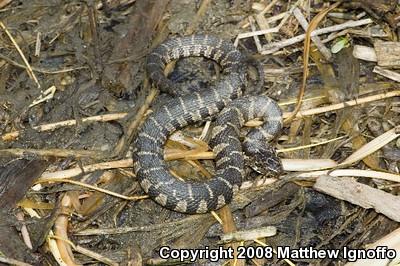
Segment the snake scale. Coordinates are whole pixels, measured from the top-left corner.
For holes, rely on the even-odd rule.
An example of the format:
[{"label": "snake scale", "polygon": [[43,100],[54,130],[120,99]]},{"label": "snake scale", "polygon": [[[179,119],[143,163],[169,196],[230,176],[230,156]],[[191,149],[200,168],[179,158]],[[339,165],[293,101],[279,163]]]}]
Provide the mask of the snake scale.
[{"label": "snake scale", "polygon": [[[152,82],[162,91],[175,95],[169,102],[157,108],[148,117],[139,130],[134,146],[133,156],[135,173],[143,190],[155,201],[168,209],[184,213],[204,213],[218,209],[231,202],[234,193],[238,190],[244,176],[244,157],[242,150],[247,154],[254,157],[257,165],[279,173],[281,169],[280,162],[271,146],[265,144],[276,136],[282,126],[281,111],[276,102],[266,96],[250,97],[240,97],[244,88],[247,84],[245,58],[230,42],[211,35],[193,35],[170,39],[160,45],[149,54],[147,60],[147,71]],[[164,158],[164,146],[169,136],[175,131],[193,123],[217,116],[209,144],[215,155],[215,174],[213,178],[205,182],[179,180],[170,173]],[[215,61],[221,66],[222,72],[221,78],[212,86],[206,89],[180,95],[179,88],[163,74],[165,66],[171,61],[190,56],[201,56]],[[239,139],[239,131],[244,122],[260,116],[264,121],[262,127],[256,128],[249,132],[242,143]]]}]

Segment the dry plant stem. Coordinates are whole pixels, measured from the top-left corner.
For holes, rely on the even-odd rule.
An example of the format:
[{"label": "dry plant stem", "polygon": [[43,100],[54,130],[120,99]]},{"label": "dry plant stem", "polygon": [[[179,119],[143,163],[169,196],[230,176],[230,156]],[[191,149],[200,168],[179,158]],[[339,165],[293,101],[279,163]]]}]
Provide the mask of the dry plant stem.
[{"label": "dry plant stem", "polygon": [[395,82],[400,82],[400,74],[396,72],[386,69],[383,68],[378,66],[375,66],[373,70],[373,72],[381,75],[392,80],[397,81]]},{"label": "dry plant stem", "polygon": [[118,142],[114,148],[113,152],[111,157],[118,156],[119,156],[121,152],[125,149],[125,145],[126,145],[131,142],[126,138],[131,138],[133,134],[133,133],[139,126],[147,110],[149,109],[150,105],[158,93],[158,90],[152,88],[146,98],[143,104],[137,112],[133,120],[127,127],[127,129],[124,135]]},{"label": "dry plant stem", "polygon": [[[31,68],[33,71],[45,74],[58,74],[63,73],[70,72],[82,69],[86,69],[89,67],[85,66],[78,66],[80,67],[64,68],[65,69],[50,70],[41,68],[31,67]],[[2,59],[15,66],[23,69],[27,69],[27,67],[26,66],[21,64],[2,54],[0,54],[0,59]]]},{"label": "dry plant stem", "polygon": [[[324,56],[326,60],[330,61],[332,57],[332,55],[329,49],[322,43],[321,39],[317,36],[312,36],[311,38],[313,42],[314,42],[318,49]],[[302,13],[299,8],[296,7],[293,11],[293,14],[296,18],[304,30],[308,30],[307,29],[309,25],[306,19]]]},{"label": "dry plant stem", "polygon": [[[300,1],[301,0],[299,0],[291,7],[290,11],[286,12],[283,13],[274,17],[274,19],[278,18],[278,19],[282,18],[282,19],[278,26],[274,27],[275,28],[266,29],[244,33],[238,34],[237,38],[235,39],[234,46],[237,47],[238,43],[239,40],[245,38],[261,35],[271,33],[275,33],[279,32],[280,28],[284,25],[292,13],[295,7],[297,7]],[[268,23],[274,21],[274,20],[269,19],[265,20],[265,23]]]},{"label": "dry plant stem", "polygon": [[22,222],[21,233],[23,239],[26,246],[30,249],[32,249],[32,243],[29,234],[26,224],[22,223],[24,222],[24,214],[22,212],[18,212],[16,215],[18,221]]},{"label": "dry plant stem", "polygon": [[[337,176],[341,176],[345,175],[350,176],[361,176],[375,178],[381,178],[392,181],[400,182],[400,178],[398,175],[376,171],[359,170],[349,169],[331,171],[331,175]],[[74,177],[82,173],[81,168],[77,167],[76,168],[54,172],[45,172],[37,182],[39,183],[46,182],[50,182],[54,180],[63,180]],[[123,160],[115,161],[96,164],[84,166],[85,173],[89,173],[97,170],[101,170],[117,168],[123,168],[132,167],[132,159],[125,159]],[[313,167],[317,166],[315,160],[310,160],[282,159],[284,170],[289,171],[303,171],[307,170],[307,161],[313,161]],[[335,166],[339,165],[332,160],[327,159],[325,160],[319,160],[324,164],[319,166],[324,169],[337,167]],[[322,174],[329,174],[325,171],[316,171],[300,175],[306,177],[313,176],[318,176]],[[212,152],[208,152],[209,156],[208,160],[209,159],[213,159],[214,156]],[[294,167],[297,160],[300,166]],[[340,172],[342,171],[351,171],[349,172]],[[242,190],[246,188],[242,186]],[[202,157],[197,159],[204,158]],[[364,171],[366,172],[359,172]]]},{"label": "dry plant stem", "polygon": [[[200,218],[199,215],[192,215],[182,219],[175,220],[167,223],[162,223],[150,224],[142,226],[130,227],[107,228],[93,229],[88,229],[80,231],[74,233],[74,235],[86,236],[91,235],[107,235],[124,234],[144,231],[148,232],[163,229],[167,226],[166,225],[177,228],[183,224],[186,224],[194,221]],[[209,215],[207,214],[202,214],[201,216]]]},{"label": "dry plant stem", "polygon": [[[266,6],[260,13],[255,16],[255,18],[259,26],[262,30],[265,30],[270,28],[266,19],[264,16],[279,0],[274,0]],[[272,35],[270,34],[265,34],[264,36],[268,42],[271,42],[272,40]],[[261,50],[260,48],[259,52]]]},{"label": "dry plant stem", "polygon": [[282,162],[282,166],[285,171],[313,171],[325,169],[331,169],[337,167],[338,164],[333,160],[329,159],[283,159]]},{"label": "dry plant stem", "polygon": [[297,147],[281,149],[275,150],[278,152],[276,153],[289,152],[304,149],[313,147],[318,146],[332,142],[342,139],[346,138],[348,136],[343,136],[339,137],[325,141],[320,142],[312,144]]},{"label": "dry plant stem", "polygon": [[41,32],[39,32],[41,31],[37,32],[36,36],[35,51],[34,55],[37,57],[41,56],[40,55],[41,45]]},{"label": "dry plant stem", "polygon": [[[263,49],[262,48],[260,40],[256,34],[254,37],[253,35],[253,38],[257,48],[258,53],[259,52]],[[256,31],[255,21],[253,17],[251,16],[248,17],[250,24],[250,26],[252,31]]]},{"label": "dry plant stem", "polygon": [[25,154],[35,154],[39,156],[46,157],[73,157],[80,158],[85,157],[98,158],[102,158],[102,153],[98,151],[77,150],[55,149],[40,150],[36,149],[22,149],[17,148],[13,149],[4,149],[0,150],[0,157],[5,156],[15,155],[18,156],[22,156]]},{"label": "dry plant stem", "polygon": [[60,242],[64,242],[66,246],[72,247],[75,251],[94,259],[98,261],[100,261],[108,265],[115,266],[120,265],[114,261],[95,252],[85,248],[78,245],[76,245],[69,240],[58,236],[54,236],[51,238],[55,239]]},{"label": "dry plant stem", "polygon": [[304,1],[302,0],[298,0],[297,2],[296,0],[296,4],[295,2],[290,9],[282,19],[278,26],[276,26],[280,29],[286,22],[292,14],[294,9],[298,6],[299,6],[300,3]]},{"label": "dry plant stem", "polygon": [[277,27],[273,27],[275,28],[271,28],[262,30],[254,31],[238,34],[237,38],[235,40],[234,45],[237,46],[239,40],[245,38],[247,38],[255,36],[267,34],[272,33],[277,33],[279,32],[279,28]]},{"label": "dry plant stem", "polygon": [[53,179],[49,180],[41,179],[36,182],[37,183],[54,182],[58,182],[74,184],[77,185],[90,189],[107,194],[108,195],[123,199],[124,200],[128,200],[132,201],[144,199],[148,198],[148,196],[147,195],[141,196],[127,196],[114,192],[104,189],[88,184],[81,182],[73,180],[67,179]]},{"label": "dry plant stem", "polygon": [[[208,149],[208,145],[202,148],[201,147],[194,150],[189,151],[187,147],[183,144],[179,142],[175,141],[175,145],[178,147],[174,150],[179,150],[179,152],[172,153],[174,157],[178,156],[178,157],[182,154],[180,153],[184,153],[188,152],[190,154],[194,151],[200,152],[209,150]],[[184,161],[196,169],[197,171],[202,173],[205,177],[209,178],[213,177],[212,176],[202,164],[196,160],[192,160],[188,159]],[[167,160],[168,155],[172,154],[166,150],[164,153],[164,159]],[[167,148],[171,145],[172,141],[167,141],[166,149]],[[177,177],[179,176],[177,173]]]},{"label": "dry plant stem", "polygon": [[[298,118],[302,117],[321,113],[334,110],[341,109],[347,106],[352,106],[373,101],[381,100],[386,98],[398,96],[400,95],[400,91],[393,91],[389,92],[380,94],[357,99],[358,100],[353,100],[328,106],[316,108],[304,111],[300,111],[296,116]],[[83,118],[82,121],[83,123],[100,121],[98,122],[105,122],[123,119],[126,117],[127,113],[114,113]],[[40,132],[49,131],[68,126],[75,126],[78,122],[75,120],[66,120],[64,121],[32,127]],[[16,131],[8,133],[1,136],[3,141],[9,141],[13,140],[20,135],[21,131]],[[244,125],[252,127],[259,126],[262,124],[262,121],[257,121],[253,120],[248,122]],[[284,113],[283,116],[285,118],[289,116],[289,113]]]},{"label": "dry plant stem", "polygon": [[12,2],[12,0],[4,0],[0,1],[0,8],[3,8],[8,5],[8,4]]},{"label": "dry plant stem", "polygon": [[116,266],[120,265],[119,264],[111,259],[104,256],[100,254],[82,247],[78,245],[77,245],[73,247],[75,251],[87,256],[94,259],[107,265]]},{"label": "dry plant stem", "polygon": [[112,260],[97,253],[82,247],[71,242],[70,240],[61,238],[57,236],[52,236],[51,238],[57,241],[64,241],[66,246],[67,245],[68,245],[73,248],[73,250],[77,252],[87,256],[96,260],[102,262],[107,265],[116,266],[120,265],[119,264]]},{"label": "dry plant stem", "polygon": [[216,156],[212,153],[214,152],[206,151],[200,151],[191,150],[187,151],[182,151],[171,153],[166,154],[164,157],[166,161],[182,159],[189,160],[209,159],[214,159],[215,157]]},{"label": "dry plant stem", "polygon": [[68,266],[61,258],[60,252],[58,248],[56,240],[53,238],[55,237],[53,231],[49,231],[49,233],[46,239],[47,246],[53,257],[60,266]]},{"label": "dry plant stem", "polygon": [[34,265],[30,264],[23,262],[10,258],[5,257],[1,255],[0,256],[0,263],[3,263],[11,265],[20,266],[32,266]]},{"label": "dry plant stem", "polygon": [[215,211],[212,211],[210,212],[211,214],[217,222],[221,225],[223,225],[223,221],[222,220],[219,216]]},{"label": "dry plant stem", "polygon": [[256,187],[260,187],[269,186],[277,181],[278,181],[278,179],[272,178],[263,178],[262,180],[254,181],[248,181],[242,182],[241,187],[240,185],[240,190],[244,190],[249,189]]},{"label": "dry plant stem", "polygon": [[[317,30],[313,31],[310,36],[316,36],[329,33],[343,30],[348,28],[360,26],[372,23],[373,21],[370,19],[365,19],[361,20],[355,21],[350,21],[340,24],[333,26],[331,26]],[[264,45],[263,50],[260,54],[271,54],[283,48],[300,42],[304,40],[306,36],[306,34],[302,34],[295,37],[281,41]]]},{"label": "dry plant stem", "polygon": [[[233,218],[231,210],[229,206],[225,204],[225,206],[221,208],[218,212],[223,222],[222,224],[223,232],[226,233],[232,233],[237,231],[237,228]],[[236,243],[232,243],[228,245],[226,245],[226,248],[230,247],[233,248],[234,252],[234,259],[230,260],[230,265],[235,266],[244,266],[245,264],[245,260],[237,258],[237,248],[238,248],[240,244]]]},{"label": "dry plant stem", "polygon": [[276,4],[279,0],[274,0],[270,2],[258,15],[263,16]]},{"label": "dry plant stem", "polygon": [[0,21],[0,27],[4,30],[11,41],[20,55],[25,64],[26,65],[28,74],[32,80],[36,83],[38,88],[40,88],[41,87],[39,82],[34,73],[28,61],[17,43],[11,34],[8,30],[6,26]]},{"label": "dry plant stem", "polygon": [[293,112],[285,119],[284,123],[287,124],[291,122],[296,116],[301,107],[303,98],[305,91],[308,74],[309,57],[311,40],[311,32],[317,27],[320,22],[326,15],[329,11],[337,7],[341,2],[339,1],[334,4],[326,9],[322,11],[314,17],[310,23],[306,33],[304,44],[303,61],[304,70],[303,73],[302,85],[297,98],[297,103]]},{"label": "dry plant stem", "polygon": [[[82,123],[93,122],[104,122],[122,119],[126,117],[127,113],[114,113],[112,114],[108,114],[89,117],[84,118],[82,119]],[[41,125],[33,127],[33,129],[38,131],[41,132],[50,131],[63,127],[71,126],[75,126],[78,122],[74,119],[72,120],[67,120],[59,122]],[[1,136],[2,140],[4,141],[8,141],[13,140],[19,136],[21,132],[19,131],[15,131],[13,132],[7,133]]]},{"label": "dry plant stem", "polygon": [[[97,164],[86,165],[82,167],[78,167],[66,170],[59,171],[55,172],[47,172],[43,173],[41,177],[38,181],[50,181],[53,179],[58,179],[69,178],[80,175],[81,174],[93,172],[97,170],[103,170],[119,168],[126,168],[131,167],[133,166],[132,159],[125,159],[121,160],[108,162],[97,163]],[[82,168],[83,170],[85,172],[82,172]]]},{"label": "dry plant stem", "polygon": [[400,176],[399,174],[395,174],[384,172],[370,170],[350,169],[337,169],[332,171],[328,170],[320,171],[315,171],[306,173],[302,173],[297,176],[301,178],[318,177],[322,175],[327,175],[337,177],[345,176],[358,177],[363,177],[372,178],[390,181],[396,182],[400,183]]},{"label": "dry plant stem", "polygon": [[[265,22],[268,24],[275,22],[282,19],[290,13],[287,11],[285,12],[283,12],[279,14],[266,18],[265,17]],[[247,23],[245,23],[240,27],[243,29],[247,28],[249,25],[248,21]],[[242,33],[245,34],[247,33]],[[267,28],[266,30],[268,30]],[[249,37],[251,37],[250,35]]]},{"label": "dry plant stem", "polygon": [[[400,96],[400,90],[396,90],[396,91],[387,92],[376,95],[369,96],[361,98],[354,100],[347,101],[342,103],[335,104],[323,107],[314,108],[309,110],[304,111],[300,111],[296,114],[296,118],[300,118],[317,114],[323,113],[340,109],[347,107],[358,105],[374,101],[382,100],[388,98],[399,96]],[[290,116],[290,114],[284,112],[283,117],[285,118]]]},{"label": "dry plant stem", "polygon": [[400,136],[400,125],[396,127],[391,129],[362,146],[340,164],[340,166],[344,166],[352,164],[368,156],[378,150],[384,146],[388,143]]},{"label": "dry plant stem", "polygon": [[76,265],[74,257],[70,246],[67,242],[60,239],[68,240],[67,227],[68,229],[68,220],[71,213],[71,206],[72,208],[71,200],[67,192],[63,197],[61,201],[61,208],[59,216],[56,219],[54,226],[55,235],[58,239],[56,239],[58,249],[60,253],[62,260],[68,265],[74,266]]}]

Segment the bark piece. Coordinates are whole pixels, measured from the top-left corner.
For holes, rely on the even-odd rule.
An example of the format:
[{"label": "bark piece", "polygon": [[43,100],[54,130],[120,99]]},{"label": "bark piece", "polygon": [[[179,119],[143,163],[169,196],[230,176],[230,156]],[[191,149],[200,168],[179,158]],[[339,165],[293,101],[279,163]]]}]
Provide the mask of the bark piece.
[{"label": "bark piece", "polygon": [[386,42],[378,41],[374,44],[375,52],[376,50],[378,64],[379,66],[388,67],[399,67],[400,65],[400,42]]},{"label": "bark piece", "polygon": [[349,177],[334,177],[325,175],[321,175],[317,180],[313,187],[318,191],[325,193],[339,199],[344,200],[367,209],[372,208],[377,212],[381,213],[395,221],[400,222],[400,197],[388,193],[383,191],[358,182]]}]

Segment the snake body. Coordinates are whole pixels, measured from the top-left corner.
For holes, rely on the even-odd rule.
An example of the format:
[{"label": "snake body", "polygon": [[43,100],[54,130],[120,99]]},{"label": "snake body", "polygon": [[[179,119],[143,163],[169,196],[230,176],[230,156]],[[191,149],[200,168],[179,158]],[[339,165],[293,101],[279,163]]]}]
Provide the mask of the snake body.
[{"label": "snake body", "polygon": [[[240,97],[243,89],[246,85],[246,69],[244,65],[245,60],[241,53],[228,41],[210,35],[195,35],[170,39],[160,45],[147,57],[147,71],[151,79],[159,89],[176,96],[167,103],[159,107],[148,117],[139,131],[134,146],[133,156],[135,173],[141,186],[148,195],[155,201],[166,208],[183,213],[203,213],[218,209],[231,201],[235,192],[239,189],[244,173],[244,159],[239,132],[245,121],[258,117],[263,118],[264,122],[263,126],[250,132],[243,141],[243,147],[244,151],[260,157],[262,161],[268,161],[277,167],[281,167],[279,163],[274,161],[274,150],[268,146],[258,149],[261,145],[272,139],[280,130],[282,125],[280,109],[273,100],[265,96],[255,97]],[[170,134],[188,125],[217,115],[209,144],[215,154],[215,174],[213,178],[204,182],[177,180],[169,171],[164,158],[164,146]],[[166,65],[173,60],[190,56],[202,56],[215,61],[222,67],[222,76],[216,84],[207,89],[181,95],[178,88],[168,79],[164,76],[163,71]]]}]

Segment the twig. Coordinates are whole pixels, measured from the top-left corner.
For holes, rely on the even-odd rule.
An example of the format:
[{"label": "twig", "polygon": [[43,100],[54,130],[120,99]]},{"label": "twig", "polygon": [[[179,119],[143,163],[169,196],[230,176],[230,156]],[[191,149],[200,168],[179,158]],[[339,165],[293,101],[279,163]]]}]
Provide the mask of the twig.
[{"label": "twig", "polygon": [[[257,51],[260,52],[262,48],[262,46],[259,38],[256,34],[254,37],[253,35],[253,38],[257,48]],[[255,21],[253,17],[251,16],[248,17],[249,20],[251,29],[253,32],[256,31]]]},{"label": "twig", "polygon": [[286,171],[314,171],[327,169],[331,169],[337,167],[338,163],[331,159],[282,159],[282,168]]},{"label": "twig", "polygon": [[53,257],[58,264],[58,265],[62,266],[66,266],[67,264],[63,261],[61,257],[61,253],[57,245],[57,244],[56,240],[52,238],[54,235],[53,231],[51,230],[50,230],[46,238],[47,245],[50,252],[53,256]]},{"label": "twig", "polygon": [[280,149],[279,149],[276,151],[277,153],[290,152],[298,150],[307,149],[313,147],[318,146],[332,142],[342,139],[346,138],[348,136],[342,136],[340,137],[339,137],[331,139],[324,141],[319,142],[317,143],[306,145],[295,147]]},{"label": "twig", "polygon": [[[340,109],[347,107],[354,106],[374,101],[382,100],[388,98],[399,96],[400,96],[400,90],[396,90],[396,91],[387,92],[376,95],[369,96],[361,98],[354,100],[347,101],[342,103],[335,104],[327,106],[315,108],[303,111],[299,111],[296,115],[296,118],[300,118],[313,115]],[[289,113],[284,113],[283,116],[284,118],[289,116],[291,114]]]},{"label": "twig", "polygon": [[41,87],[39,82],[34,73],[28,61],[17,43],[11,34],[8,30],[6,26],[0,21],[0,27],[4,30],[11,41],[20,55],[25,64],[27,68],[28,76],[29,74],[30,78],[34,80],[38,87],[39,88]]},{"label": "twig", "polygon": [[[85,66],[79,66],[81,67],[66,68],[62,69],[50,70],[41,68],[31,67],[31,68],[33,71],[45,74],[57,74],[62,73],[69,72],[82,69],[86,69],[89,67]],[[21,64],[2,54],[0,54],[0,58],[17,67],[19,67],[23,69],[27,69],[27,66]]]},{"label": "twig", "polygon": [[345,176],[350,177],[364,177],[385,180],[400,183],[400,175],[396,174],[378,171],[369,170],[353,169],[336,169],[334,170],[328,170],[316,171],[305,173],[301,173],[301,174],[297,176],[301,178],[318,177],[323,175],[327,175],[337,177],[341,177]]},{"label": "twig", "polygon": [[391,194],[358,182],[351,178],[341,177],[341,178],[323,175],[317,179],[317,180],[313,187],[316,190],[332,196],[339,199],[344,200],[367,209],[372,208],[379,213],[381,213],[395,221],[400,222],[400,197]]},{"label": "twig", "polygon": [[[280,20],[286,16],[289,12],[286,11],[268,18],[265,19],[265,22],[269,24],[274,22]],[[245,24],[240,28],[246,29],[249,25],[248,21],[247,23],[243,23]]]},{"label": "twig", "polygon": [[59,171],[55,172],[47,172],[43,173],[41,177],[38,181],[50,181],[53,179],[58,179],[71,178],[75,176],[77,176],[83,173],[88,173],[93,172],[97,170],[104,170],[118,168],[124,168],[131,167],[133,166],[132,161],[132,159],[125,159],[121,160],[108,162],[97,163],[97,164],[86,165],[82,167],[78,167],[66,170]]},{"label": "twig", "polygon": [[[332,57],[332,55],[329,49],[322,43],[321,39],[317,36],[312,36],[311,38],[317,47],[318,49],[324,56],[328,61],[330,61]],[[307,29],[309,25],[306,19],[302,13],[299,8],[296,7],[293,11],[293,14],[300,24],[304,30],[308,30]]]},{"label": "twig", "polygon": [[24,222],[24,216],[23,212],[18,212],[16,215],[17,220],[22,224],[20,231],[21,231],[21,235],[25,244],[28,248],[32,250],[33,249],[32,244],[32,242],[29,234],[28,229],[25,223]]},{"label": "twig", "polygon": [[[297,7],[297,6],[300,1],[301,0],[299,0],[291,7],[290,11],[286,12],[283,13],[274,17],[274,19],[278,18],[278,19],[282,18],[282,19],[278,26],[277,26],[273,28],[256,31],[252,31],[252,32],[238,34],[237,38],[235,40],[234,45],[237,46],[240,39],[245,38],[271,33],[275,33],[279,32],[280,28],[284,25],[292,13],[295,7]],[[267,19],[265,22],[268,23],[272,21]]]},{"label": "twig", "polygon": [[44,150],[38,149],[30,149],[16,148],[12,148],[10,149],[1,149],[0,152],[0,157],[5,156],[14,155],[18,156],[22,156],[25,154],[34,154],[45,157],[75,157],[79,158],[84,157],[101,158],[102,156],[101,152],[98,151],[80,150],[54,149],[48,149]]},{"label": "twig", "polygon": [[[264,18],[265,13],[266,13],[280,0],[274,0],[266,6],[260,13],[255,16],[255,18],[261,30],[269,29],[270,28],[268,23],[265,17]],[[270,34],[266,34],[264,35],[267,41],[270,42],[272,41],[272,35]],[[258,51],[260,51],[259,49]]]},{"label": "twig", "polygon": [[395,82],[400,82],[400,74],[396,72],[386,69],[383,68],[378,66],[375,66],[373,70],[373,72],[381,75],[392,80],[397,81]]},{"label": "twig", "polygon": [[32,264],[30,264],[16,260],[11,258],[5,257],[1,255],[0,256],[0,262],[2,263],[18,266],[32,266]]},{"label": "twig", "polygon": [[272,0],[274,1],[270,1],[272,2],[268,4],[258,15],[263,16],[276,4],[279,0]]},{"label": "twig", "polygon": [[148,198],[148,196],[147,195],[141,196],[128,196],[124,195],[108,190],[78,181],[67,179],[50,179],[48,180],[44,179],[40,179],[35,182],[36,183],[57,182],[64,183],[68,183],[80,186],[96,191],[112,196],[122,199],[132,201],[144,199]]},{"label": "twig", "polygon": [[105,264],[113,266],[117,266],[121,264],[119,264],[113,260],[98,253],[83,247],[79,245],[74,245],[73,248],[75,251],[94,259]]},{"label": "twig", "polygon": [[339,1],[317,14],[311,21],[308,27],[306,32],[304,44],[303,58],[304,72],[303,70],[302,84],[297,97],[297,103],[293,112],[283,122],[287,124],[291,122],[299,111],[301,107],[305,91],[307,78],[309,71],[308,67],[309,63],[309,59],[311,39],[311,33],[318,25],[326,15],[327,13],[342,3]]},{"label": "twig", "polygon": [[378,150],[384,146],[388,143],[400,136],[400,125],[398,126],[393,128],[375,138],[361,147],[343,161],[340,165],[341,166],[349,165],[362,159],[373,153]]},{"label": "twig", "polygon": [[271,33],[275,33],[279,32],[279,28],[277,27],[273,27],[275,28],[266,29],[262,30],[254,31],[243,33],[238,34],[237,38],[235,40],[234,45],[237,46],[237,44],[240,39],[247,38],[260,35]]},{"label": "twig", "polygon": [[293,4],[289,11],[286,14],[281,21],[278,26],[279,29],[283,26],[292,14],[294,9],[297,7],[302,0],[298,0],[295,4]]},{"label": "twig", "polygon": [[[354,27],[360,26],[372,23],[373,21],[370,19],[362,19],[364,20],[352,21],[348,21],[344,23],[328,27],[313,31],[311,34],[312,37],[333,32],[338,31],[349,28]],[[306,34],[302,34],[295,37],[278,42],[267,44],[263,46],[263,51],[260,53],[265,54],[271,54],[283,48],[302,41],[305,39]]]},{"label": "twig", "polygon": [[4,8],[6,6],[13,1],[11,0],[2,0],[4,1],[0,1],[0,8]]},{"label": "twig", "polygon": [[[63,127],[70,126],[74,126],[78,123],[77,122],[76,120],[67,120],[58,122],[54,123],[35,126],[32,128],[40,132],[50,131]],[[108,114],[89,117],[87,117],[82,119],[82,123],[89,122],[95,122],[99,121],[104,122],[122,119],[126,117],[127,113],[115,113],[113,114]],[[5,141],[9,141],[14,139],[19,136],[21,132],[19,131],[15,131],[13,132],[7,133],[1,136],[2,140]]]},{"label": "twig", "polygon": [[39,30],[36,35],[35,51],[34,55],[37,57],[41,56],[40,55],[41,45],[41,33]]},{"label": "twig", "polygon": [[61,204],[59,213],[56,218],[54,224],[54,232],[56,239],[57,247],[62,259],[67,265],[74,266],[78,266],[75,259],[71,249],[71,245],[67,244],[72,242],[69,240],[67,230],[69,223],[69,217],[72,213],[72,200],[68,193],[64,194],[61,200]]},{"label": "twig", "polygon": [[[142,119],[145,115],[147,110],[149,109],[151,104],[155,98],[158,94],[158,90],[152,88],[149,93],[144,100],[143,104],[140,107],[137,111],[133,119],[129,123],[126,130],[125,134],[120,138],[118,142],[113,149],[111,157],[118,156],[119,156],[122,151],[126,148],[126,144],[130,142],[130,138],[134,137],[133,136],[134,131],[138,128]],[[145,82],[145,86],[147,86],[146,84]]]}]

